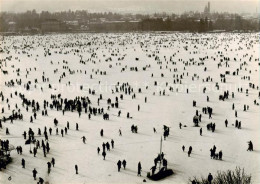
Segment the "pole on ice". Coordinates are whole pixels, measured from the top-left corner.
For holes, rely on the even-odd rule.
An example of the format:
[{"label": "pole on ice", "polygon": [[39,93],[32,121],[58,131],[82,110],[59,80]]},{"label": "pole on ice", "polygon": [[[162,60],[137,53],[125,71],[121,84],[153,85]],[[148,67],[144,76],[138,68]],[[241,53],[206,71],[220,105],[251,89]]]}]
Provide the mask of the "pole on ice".
[{"label": "pole on ice", "polygon": [[162,156],[161,158],[162,152],[162,137],[161,135],[160,148],[160,159],[159,170],[159,172],[161,168]]}]

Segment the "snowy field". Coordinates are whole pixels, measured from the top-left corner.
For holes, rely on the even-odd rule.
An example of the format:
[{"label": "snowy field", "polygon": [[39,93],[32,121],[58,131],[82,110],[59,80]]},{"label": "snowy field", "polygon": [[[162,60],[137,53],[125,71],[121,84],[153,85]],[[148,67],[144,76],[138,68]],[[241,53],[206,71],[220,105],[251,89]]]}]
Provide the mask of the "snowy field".
[{"label": "snowy field", "polygon": [[[45,182],[55,183],[143,183],[144,178],[149,183],[156,183],[145,176],[154,164],[154,159],[160,151],[160,140],[163,135],[163,125],[170,126],[170,134],[163,142],[162,149],[168,162],[168,168],[173,169],[174,175],[159,181],[157,183],[188,183],[193,176],[202,176],[207,177],[210,171],[213,175],[219,170],[234,169],[238,166],[245,169],[247,173],[252,174],[253,183],[260,183],[260,133],[259,88],[259,34],[233,34],[229,33],[215,34],[186,34],[182,33],[170,34],[151,33],[141,34],[70,34],[35,36],[18,36],[1,38],[1,60],[0,89],[5,97],[0,103],[1,119],[9,117],[13,111],[23,113],[23,120],[18,120],[2,122],[3,127],[0,131],[1,140],[8,140],[13,147],[22,146],[23,150],[22,155],[17,154],[16,150],[11,151],[12,162],[0,172],[0,183],[36,183],[39,177],[43,178]],[[51,95],[59,95],[64,99],[75,99],[75,97],[89,97],[91,107],[103,108],[105,113],[109,113],[109,120],[103,120],[103,116],[99,114],[88,117],[89,111],[85,114],[84,109],[80,117],[77,111],[62,113],[62,110],[50,109],[50,105],[46,108],[49,116],[42,116],[45,100],[52,104]],[[30,128],[34,131],[36,140],[45,140],[43,134],[45,126],[53,129],[51,136],[48,131],[50,151],[45,158],[41,147],[35,157],[30,153],[30,144],[25,145],[25,140],[22,134]],[[34,100],[39,103],[40,109],[37,113],[37,118],[30,122],[30,118],[33,114],[31,106],[23,106],[19,93],[23,94],[29,100]],[[108,151],[104,161],[102,155],[102,143],[110,142],[112,138],[115,143],[115,148]],[[210,150],[215,145],[218,153],[221,149],[223,153],[222,160],[210,159]],[[128,83],[134,91],[129,95],[122,91],[115,92],[124,83]],[[198,127],[194,127],[193,119],[197,110],[202,117]],[[47,163],[55,157],[56,163],[50,174],[47,173]],[[127,163],[125,170],[117,171],[117,162],[124,159]],[[213,108],[212,119],[201,111],[204,106]],[[114,108],[107,104],[109,97],[113,104],[118,96],[119,108]],[[211,122],[216,124],[216,132],[208,131],[206,125]],[[219,95],[223,95],[225,90],[229,90],[229,98],[224,101],[219,100]],[[66,128],[67,120],[70,125],[67,135],[61,136],[60,130]],[[142,167],[142,177],[137,176],[137,165],[140,160]],[[247,151],[249,140],[253,141],[254,151]],[[132,133],[130,128],[133,124],[138,126],[138,133]],[[33,179],[32,172],[34,168],[38,171],[37,180]],[[241,129],[235,128],[235,120],[241,121]],[[78,164],[79,174],[75,174],[74,164]],[[189,158],[187,153],[189,146],[192,146],[192,152]],[[26,163],[25,169],[20,165],[23,157]],[[53,125],[54,118],[58,119],[58,126]],[[89,94],[89,89],[95,90],[95,95]],[[104,129],[104,137],[100,136],[100,129]],[[49,78],[49,82],[43,82],[42,77]],[[82,140],[82,136],[86,136],[86,145]],[[248,105],[249,109],[244,112],[244,105]],[[96,152],[99,146],[101,150],[99,156]],[[41,131],[41,136],[37,135],[39,127]],[[224,127],[226,118],[229,126]],[[14,85],[7,85],[13,79]],[[76,122],[79,126],[79,131],[76,131]],[[26,91],[26,83],[31,87]],[[97,103],[101,93],[103,98]],[[138,71],[130,69],[137,66]],[[242,92],[238,92],[238,88],[243,88]],[[6,136],[6,127],[10,133]],[[123,133],[119,137],[119,128]],[[21,86],[16,82],[21,79]],[[254,88],[250,87],[249,83],[254,84]],[[196,101],[196,108],[191,104]],[[127,118],[128,111],[132,118]],[[60,129],[56,136],[56,128]],[[181,151],[184,144],[185,152]],[[2,72],[8,70],[8,75]],[[199,129],[203,130],[201,137]],[[220,74],[226,75],[221,79]],[[205,86],[207,91],[202,93]],[[234,102],[235,109],[231,110]],[[121,115],[117,117],[120,109]],[[180,130],[179,123],[183,125]],[[61,78],[64,71],[65,77]],[[123,93],[123,99],[119,98]],[[216,84],[220,85],[218,90]],[[153,128],[158,132],[154,133]],[[136,98],[131,98],[135,94]]]}]

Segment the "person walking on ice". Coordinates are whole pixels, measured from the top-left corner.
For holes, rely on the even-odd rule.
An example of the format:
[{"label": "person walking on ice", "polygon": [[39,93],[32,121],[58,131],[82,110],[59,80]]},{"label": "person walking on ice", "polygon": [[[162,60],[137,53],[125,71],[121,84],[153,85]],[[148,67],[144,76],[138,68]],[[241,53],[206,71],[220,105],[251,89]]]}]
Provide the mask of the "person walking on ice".
[{"label": "person walking on ice", "polygon": [[84,136],[80,139],[83,139],[83,143],[86,144],[86,137]]},{"label": "person walking on ice", "polygon": [[126,164],[126,160],[123,160],[122,164],[125,170]]},{"label": "person walking on ice", "polygon": [[137,176],[141,176],[141,172],[142,168],[141,166],[141,162],[139,162],[138,165],[138,171]]},{"label": "person walking on ice", "polygon": [[36,179],[37,172],[35,168],[34,169],[34,170],[32,171],[33,175],[35,181]]},{"label": "person walking on ice", "polygon": [[120,172],[121,166],[121,162],[120,159],[117,163],[118,168],[118,172]]},{"label": "person walking on ice", "polygon": [[78,174],[78,166],[76,164],[75,167],[76,174]]},{"label": "person walking on ice", "polygon": [[106,154],[106,152],[104,151],[102,152],[103,160],[105,160]]},{"label": "person walking on ice", "polygon": [[213,175],[212,177],[211,173],[209,173],[208,178],[208,180],[209,184],[211,184],[213,179]]}]

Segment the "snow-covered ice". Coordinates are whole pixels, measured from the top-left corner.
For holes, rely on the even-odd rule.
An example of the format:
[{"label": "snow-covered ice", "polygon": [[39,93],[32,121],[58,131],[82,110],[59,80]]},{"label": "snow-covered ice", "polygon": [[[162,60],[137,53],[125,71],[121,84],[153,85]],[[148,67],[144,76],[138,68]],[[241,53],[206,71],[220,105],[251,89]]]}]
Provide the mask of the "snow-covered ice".
[{"label": "snow-covered ice", "polygon": [[[1,90],[6,98],[0,103],[5,112],[0,114],[1,118],[10,116],[16,104],[23,115],[23,120],[18,120],[2,122],[3,127],[0,131],[1,140],[9,140],[15,147],[22,146],[24,152],[19,156],[14,149],[11,153],[12,162],[0,172],[0,183],[37,183],[33,180],[32,171],[35,167],[38,172],[37,178],[42,177],[46,182],[53,183],[142,183],[145,178],[149,183],[154,182],[146,178],[146,174],[154,164],[154,158],[159,154],[160,140],[163,133],[163,125],[170,126],[170,135],[163,142],[163,151],[168,162],[168,168],[172,168],[175,174],[157,183],[186,183],[194,176],[207,176],[210,171],[213,175],[219,170],[234,169],[238,166],[245,169],[247,173],[252,174],[253,183],[260,183],[260,141],[259,106],[254,104],[254,100],[259,103],[259,35],[255,33],[249,34],[222,33],[216,34],[202,34],[180,33],[163,34],[157,33],[129,33],[127,34],[68,34],[36,36],[18,36],[2,37],[1,46],[1,69],[0,80]],[[61,94],[62,98],[74,99],[78,96],[90,98],[92,107],[103,108],[110,116],[108,121],[104,120],[102,115],[92,115],[90,121],[84,109],[80,118],[76,111],[70,112],[66,111],[64,115],[60,112],[47,106],[48,116],[42,116],[43,104],[44,99],[52,103],[51,94],[56,95]],[[35,132],[36,139],[41,141],[45,136],[37,136],[38,128],[43,132],[45,126],[54,129],[49,137],[50,151],[44,158],[42,148],[38,149],[36,157],[29,153],[30,145],[26,145],[22,134],[30,128]],[[37,119],[30,123],[30,118],[33,114],[31,106],[28,111],[22,105],[22,101],[15,91],[25,95],[26,99],[39,101],[40,110],[37,114]],[[106,161],[102,156],[97,154],[97,146],[102,150],[102,142],[111,142],[113,138],[116,147],[107,152]],[[134,89],[130,96],[122,92],[116,92],[115,88],[118,83],[128,83]],[[210,149],[214,145],[223,152],[223,160],[210,159]],[[119,107],[107,109],[107,101],[108,97],[115,103],[115,97],[119,97]],[[197,109],[202,116],[202,120],[198,127],[194,127],[193,118]],[[123,159],[127,161],[126,169],[118,173],[116,162]],[[47,163],[53,156],[57,162],[48,176],[47,169]],[[213,107],[212,119],[202,112],[202,107]],[[71,125],[67,135],[61,136],[60,129],[65,128],[68,120]],[[216,132],[207,131],[206,125],[211,122],[216,124]],[[219,101],[219,95],[223,95],[225,90],[229,90],[229,98],[224,101]],[[142,177],[137,177],[137,165],[140,160],[142,164]],[[54,117],[58,120],[59,135],[55,135]],[[248,143],[251,139],[254,145],[254,152],[247,151]],[[131,132],[131,124],[138,125],[138,134]],[[226,70],[231,72],[225,76],[226,82],[221,82],[220,74],[225,74]],[[238,129],[234,126],[236,119],[241,122],[242,128]],[[23,157],[27,163],[24,170],[20,164]],[[192,153],[188,158],[187,151],[189,146],[193,146]],[[49,78],[49,82],[42,82],[43,71],[45,77]],[[24,85],[31,81],[30,90],[26,90]],[[233,102],[238,114],[237,119],[232,108]],[[15,81],[13,86],[4,85],[11,80]],[[101,93],[103,97],[98,107],[97,101]],[[75,163],[79,168],[79,175],[75,174]],[[96,90],[94,95],[89,94],[89,88]],[[21,79],[22,85],[16,85],[16,79]],[[86,145],[82,141],[81,136],[87,137]],[[243,111],[245,104],[250,106],[248,111]],[[100,129],[104,129],[104,137],[100,136]],[[178,128],[180,122],[188,127]],[[239,68],[239,75],[231,74]],[[255,84],[255,89],[249,87],[249,83]],[[197,103],[196,107],[191,106],[194,99]],[[205,82],[207,77],[212,77],[212,81]],[[74,130],[77,122],[79,126],[79,131]],[[201,126],[203,130],[202,136],[198,133]],[[6,128],[10,130],[10,135],[5,134]],[[131,67],[137,67],[138,71],[130,70]],[[106,71],[106,75],[101,75],[99,71]],[[64,71],[67,75],[59,80]],[[238,92],[239,87],[243,87],[243,92]],[[126,118],[128,111],[132,118]],[[250,80],[242,78],[250,75]],[[120,117],[117,116],[120,109],[122,113]],[[157,129],[157,133],[153,133],[153,127]],[[120,99],[120,94],[124,94],[123,100]],[[184,153],[182,150],[183,144],[186,148]],[[8,71],[8,75],[4,75],[3,71]],[[119,137],[119,128],[123,133]],[[227,118],[228,128],[224,123]],[[219,83],[219,91],[215,86]],[[131,98],[135,92],[136,98]],[[230,96],[233,91],[235,97]],[[82,84],[84,89],[79,90]],[[174,88],[171,92],[168,87]],[[158,85],[153,85],[156,80]],[[206,92],[202,93],[205,86]],[[137,92],[140,87],[142,92]],[[185,92],[188,87],[189,93]],[[222,66],[218,68],[220,62]],[[181,85],[177,80],[181,80]]]}]

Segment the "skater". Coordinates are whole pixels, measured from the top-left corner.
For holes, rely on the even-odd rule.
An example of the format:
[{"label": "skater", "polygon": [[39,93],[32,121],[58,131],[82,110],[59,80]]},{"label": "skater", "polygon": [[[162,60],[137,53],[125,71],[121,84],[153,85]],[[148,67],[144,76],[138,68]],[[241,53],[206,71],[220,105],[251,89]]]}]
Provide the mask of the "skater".
[{"label": "skater", "polygon": [[182,149],[184,153],[185,150],[185,146],[183,144]]},{"label": "skater", "polygon": [[100,148],[98,146],[97,151],[98,155],[100,152]]},{"label": "skater", "polygon": [[200,136],[202,136],[202,128],[200,128]]},{"label": "skater", "polygon": [[138,171],[137,176],[141,176],[141,172],[142,168],[141,166],[141,162],[139,162],[138,165]]}]

